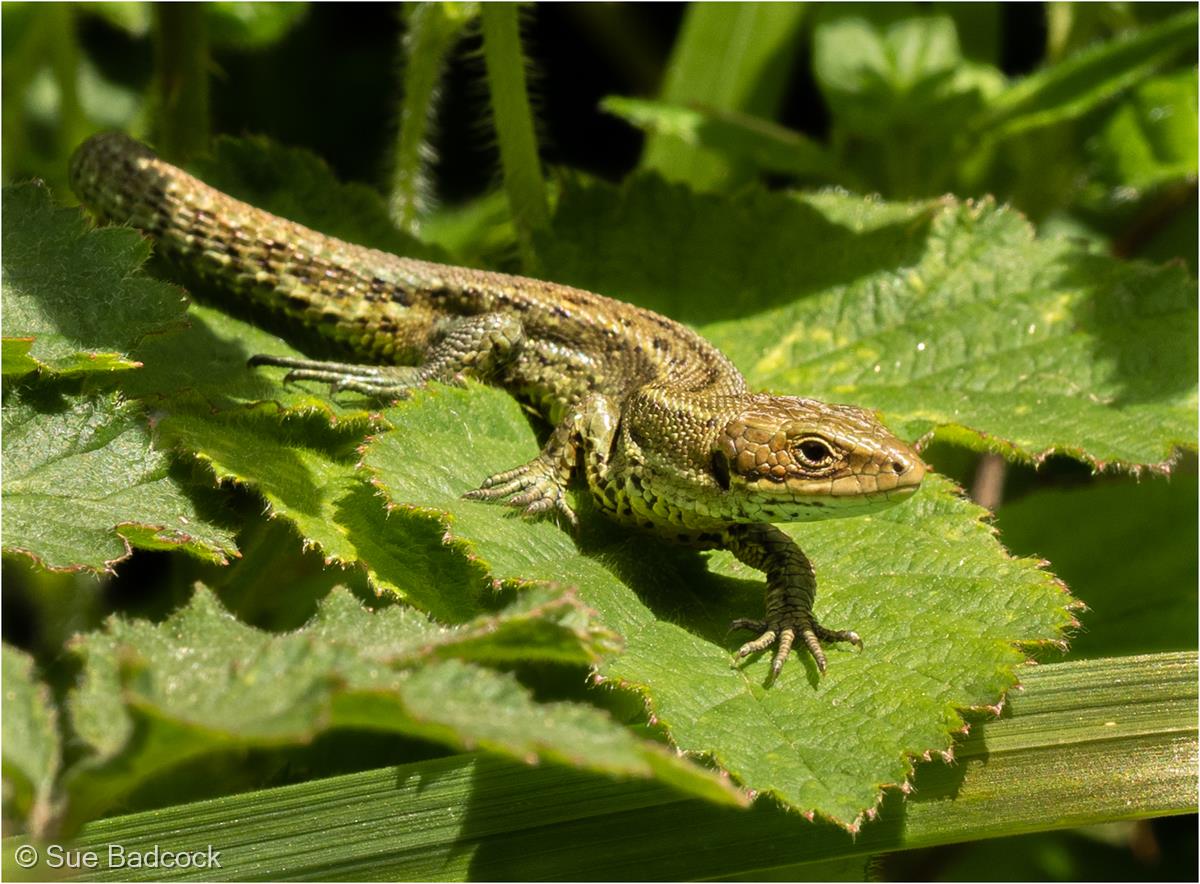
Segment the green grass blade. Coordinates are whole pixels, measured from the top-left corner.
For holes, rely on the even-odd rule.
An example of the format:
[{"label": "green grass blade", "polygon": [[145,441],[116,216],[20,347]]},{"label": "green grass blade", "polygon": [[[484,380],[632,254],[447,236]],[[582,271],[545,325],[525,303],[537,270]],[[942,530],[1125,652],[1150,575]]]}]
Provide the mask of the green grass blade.
[{"label": "green grass blade", "polygon": [[[768,874],[768,870],[808,862],[813,873],[828,873],[827,863],[882,852],[1116,820],[1195,812],[1197,787],[1196,656],[1191,652],[1064,663],[1027,670],[1024,691],[1015,694],[1001,718],[981,720],[956,747],[957,763],[920,762],[911,797],[892,792],[856,837],[830,824],[814,823],[761,802],[750,812],[716,808],[652,783],[623,783],[552,766],[526,767],[478,755],[462,755],[99,821],[86,827],[78,846],[95,850],[113,842],[129,849],[220,849],[221,870],[174,872],[177,879],[562,879],[686,879]],[[93,879],[162,879],[165,869],[125,869],[89,874]],[[6,843],[6,858],[17,842]]]}]

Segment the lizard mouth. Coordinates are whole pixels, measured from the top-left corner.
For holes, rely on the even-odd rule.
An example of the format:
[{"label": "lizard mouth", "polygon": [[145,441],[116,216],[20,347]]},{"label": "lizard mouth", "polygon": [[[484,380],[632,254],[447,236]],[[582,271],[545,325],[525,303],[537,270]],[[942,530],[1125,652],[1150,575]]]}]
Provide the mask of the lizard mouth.
[{"label": "lizard mouth", "polygon": [[902,458],[894,458],[877,471],[849,472],[822,478],[789,477],[783,480],[760,479],[747,484],[747,489],[756,500],[756,505],[751,508],[772,520],[809,520],[856,516],[887,508],[910,497],[920,488],[926,467],[915,455]]}]

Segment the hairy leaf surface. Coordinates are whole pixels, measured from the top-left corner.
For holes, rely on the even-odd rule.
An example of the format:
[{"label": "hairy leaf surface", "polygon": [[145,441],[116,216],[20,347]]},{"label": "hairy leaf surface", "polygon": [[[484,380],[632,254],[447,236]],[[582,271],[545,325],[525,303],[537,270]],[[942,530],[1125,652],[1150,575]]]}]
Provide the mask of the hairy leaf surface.
[{"label": "hairy leaf surface", "polygon": [[1090,253],[1066,240],[1039,240],[1022,216],[1005,207],[945,200],[897,206],[832,193],[814,196],[757,194],[732,200],[698,196],[647,178],[618,189],[602,185],[576,186],[565,191],[555,222],[557,234],[540,248],[552,278],[651,306],[695,324],[739,365],[757,387],[881,409],[899,434],[913,440],[939,428],[953,440],[1031,461],[1059,451],[1096,465],[1159,466],[1170,460],[1177,446],[1193,447],[1196,434],[1196,288],[1183,268],[1123,262]]},{"label": "hairy leaf surface", "polygon": [[6,396],[3,408],[3,477],[4,549],[25,554],[53,569],[102,571],[128,556],[132,546],[148,549],[182,549],[211,561],[223,561],[235,551],[232,535],[201,511],[172,474],[168,456],[151,445],[149,431],[136,405],[111,394],[79,399],[14,392]]},{"label": "hairy leaf surface", "polygon": [[330,727],[358,727],[395,732],[463,748],[480,747],[527,762],[543,758],[618,776],[661,779],[713,800],[737,803],[737,795],[713,775],[685,762],[661,746],[638,738],[593,707],[569,703],[538,703],[516,678],[479,664],[506,657],[508,643],[519,635],[531,659],[580,661],[594,659],[610,647],[612,638],[573,597],[542,590],[498,615],[482,618],[456,630],[428,624],[418,612],[397,607],[368,612],[347,591],[335,589],[306,628],[280,635],[258,631],[228,614],[209,591],[200,587],[189,604],[162,624],[112,618],[104,631],[81,636],[74,647],[86,666],[81,684],[69,699],[74,729],[93,754],[69,773],[66,780],[74,819],[90,817],[160,771],[199,755],[238,748],[306,743]]},{"label": "hairy leaf surface", "polygon": [[3,188],[3,271],[2,278],[4,375],[21,374],[37,369],[68,375],[133,369],[139,366],[129,354],[145,337],[183,328],[186,305],[180,290],[139,272],[150,253],[149,241],[133,230],[120,228],[93,230],[79,210],[54,207],[47,189],[35,183]]}]

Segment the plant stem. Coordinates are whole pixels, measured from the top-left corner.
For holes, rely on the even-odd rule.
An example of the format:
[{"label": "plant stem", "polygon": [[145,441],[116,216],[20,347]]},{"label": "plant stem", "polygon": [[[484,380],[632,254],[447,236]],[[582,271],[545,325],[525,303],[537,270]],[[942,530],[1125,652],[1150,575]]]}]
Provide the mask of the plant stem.
[{"label": "plant stem", "polygon": [[539,162],[533,119],[526,86],[525,59],[521,49],[517,3],[485,3],[481,9],[485,59],[495,124],[500,150],[504,183],[518,236],[525,270],[534,274],[538,264],[534,244],[534,233],[548,225],[549,213],[547,194]]},{"label": "plant stem", "polygon": [[436,110],[438,86],[445,68],[446,58],[465,28],[479,14],[478,3],[424,2],[412,8],[403,40],[404,66],[399,132],[395,147],[389,208],[390,216],[397,227],[415,236],[418,232],[421,218],[428,212],[430,201],[429,167],[434,157],[430,136]]},{"label": "plant stem", "polygon": [[208,85],[209,53],[205,4],[196,3],[162,3],[153,5],[154,22],[156,117],[154,128],[157,149],[165,157],[175,163],[207,150],[210,138],[209,93]]}]

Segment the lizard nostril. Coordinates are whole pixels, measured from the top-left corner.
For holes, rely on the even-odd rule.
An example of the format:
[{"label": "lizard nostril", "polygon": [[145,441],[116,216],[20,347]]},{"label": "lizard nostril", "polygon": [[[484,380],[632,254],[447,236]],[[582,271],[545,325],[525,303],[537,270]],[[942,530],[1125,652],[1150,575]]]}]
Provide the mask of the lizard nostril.
[{"label": "lizard nostril", "polygon": [[908,471],[909,465],[906,461],[898,459],[891,463],[891,467],[894,473],[899,476]]}]

